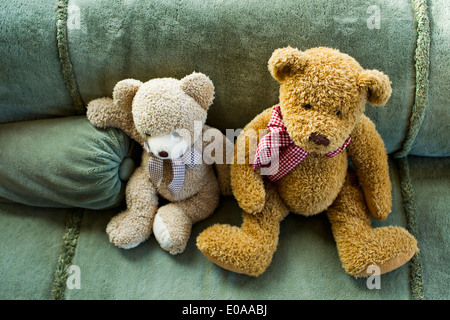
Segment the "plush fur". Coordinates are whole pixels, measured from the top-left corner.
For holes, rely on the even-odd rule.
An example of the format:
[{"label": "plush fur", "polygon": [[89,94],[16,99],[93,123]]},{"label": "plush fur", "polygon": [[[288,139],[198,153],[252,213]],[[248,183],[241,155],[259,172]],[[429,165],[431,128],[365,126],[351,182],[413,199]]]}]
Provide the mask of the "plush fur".
[{"label": "plush fur", "polygon": [[[215,164],[215,172],[207,153],[203,154],[202,161],[193,168],[186,167],[183,186],[178,194],[172,194],[168,187],[173,177],[170,149],[163,163],[163,179],[159,186],[154,185],[149,178],[148,163],[150,155],[144,150],[140,167],[136,169],[126,186],[126,199],[127,209],[114,217],[107,226],[107,232],[112,243],[121,248],[132,248],[144,241],[153,233],[161,246],[172,254],[177,254],[183,252],[189,238],[192,225],[197,222],[211,215],[218,205],[220,193],[231,194],[229,166],[225,162],[226,150],[230,150],[230,143],[220,131],[205,125],[208,110],[214,98],[214,87],[212,81],[202,73],[194,73],[180,80],[169,78],[153,79],[145,83],[132,79],[123,80],[117,83],[113,92],[113,98],[99,98],[88,103],[87,117],[97,128],[116,127],[122,129],[133,139],[143,146],[146,141],[157,158],[159,153],[152,149],[164,142],[165,137],[169,137],[167,141],[182,141],[183,145],[194,146],[201,153],[208,142],[202,139],[203,133],[207,131],[223,139],[224,161]],[[169,204],[159,207],[158,203],[159,195],[169,200]],[[200,132],[195,131],[194,121],[200,123]],[[176,131],[177,139],[169,139]]]},{"label": "plush fur", "polygon": [[[371,228],[370,218],[385,219],[391,210],[391,188],[386,151],[382,140],[371,120],[364,115],[365,104],[384,105],[392,94],[388,76],[377,70],[364,70],[355,59],[337,50],[321,47],[302,51],[289,47],[275,50],[268,64],[270,72],[280,84],[280,102],[281,112],[288,132],[295,144],[310,152],[309,156],[283,178],[274,183],[267,182],[260,174],[260,170],[254,172],[248,158],[250,141],[259,138],[258,130],[266,128],[272,108],[265,110],[246,126],[238,138],[236,150],[242,145],[246,145],[246,164],[232,164],[231,175],[233,193],[244,213],[242,227],[216,224],[202,232],[197,239],[197,245],[204,255],[223,268],[253,276],[262,274],[270,264],[278,242],[279,224],[289,212],[310,216],[326,211],[331,224],[338,251],[345,271],[355,277],[367,275],[367,267],[378,264],[383,274],[404,265],[418,251],[416,239],[402,227],[387,227]],[[350,134],[352,139],[346,150],[331,159],[324,155],[342,146]],[[317,144],[310,138],[313,132],[329,139],[329,145]],[[347,157],[351,158],[355,169],[349,169]]]}]

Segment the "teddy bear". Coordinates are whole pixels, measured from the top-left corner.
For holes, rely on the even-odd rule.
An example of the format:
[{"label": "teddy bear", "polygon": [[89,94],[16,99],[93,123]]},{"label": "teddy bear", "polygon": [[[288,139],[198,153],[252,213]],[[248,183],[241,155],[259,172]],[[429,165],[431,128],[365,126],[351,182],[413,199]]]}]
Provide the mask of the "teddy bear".
[{"label": "teddy bear", "polygon": [[[242,225],[216,224],[204,230],[197,238],[197,247],[211,261],[228,270],[252,276],[260,276],[269,266],[277,247],[281,222],[289,212],[309,216],[325,212],[331,224],[331,229],[344,271],[355,277],[372,275],[372,265],[378,266],[381,274],[391,271],[405,264],[418,252],[417,241],[405,228],[392,226],[371,227],[371,217],[384,220],[391,211],[392,198],[387,155],[383,141],[374,124],[364,113],[366,101],[375,106],[386,104],[391,94],[391,84],[388,76],[377,70],[366,70],[352,57],[336,49],[324,47],[313,48],[303,51],[288,46],[274,50],[268,62],[269,72],[280,84],[278,104],[265,110],[248,123],[237,139],[234,162],[231,167],[231,180],[232,192],[243,212]],[[246,155],[240,163],[236,155],[240,151]]]},{"label": "teddy bear", "polygon": [[[211,80],[202,73],[195,72],[179,80],[172,78],[160,78],[152,79],[144,83],[134,79],[126,79],[118,82],[114,87],[112,97],[104,97],[93,100],[87,105],[87,117],[92,124],[99,128],[114,127],[119,128],[143,147],[141,162],[128,181],[125,190],[126,209],[111,219],[106,228],[110,241],[120,248],[129,249],[135,247],[147,239],[153,233],[162,248],[172,254],[178,254],[184,251],[190,235],[192,225],[210,216],[218,206],[220,194],[231,195],[230,176],[230,168],[225,158],[228,151],[233,157],[233,145],[219,130],[206,125],[207,113],[214,99],[214,86]],[[215,138],[220,144],[216,144],[210,153],[202,152],[208,142],[206,136]],[[157,206],[161,196],[167,204]]]}]

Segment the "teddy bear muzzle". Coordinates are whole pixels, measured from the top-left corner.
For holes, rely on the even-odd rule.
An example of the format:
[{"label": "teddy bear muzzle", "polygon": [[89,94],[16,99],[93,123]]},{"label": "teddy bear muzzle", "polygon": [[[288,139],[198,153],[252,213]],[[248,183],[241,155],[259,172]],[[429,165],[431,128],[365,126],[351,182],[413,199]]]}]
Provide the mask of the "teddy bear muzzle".
[{"label": "teddy bear muzzle", "polygon": [[325,137],[324,136],[317,133],[312,133],[309,137],[309,141],[313,141],[315,144],[320,145],[327,146],[330,144],[330,140]]}]

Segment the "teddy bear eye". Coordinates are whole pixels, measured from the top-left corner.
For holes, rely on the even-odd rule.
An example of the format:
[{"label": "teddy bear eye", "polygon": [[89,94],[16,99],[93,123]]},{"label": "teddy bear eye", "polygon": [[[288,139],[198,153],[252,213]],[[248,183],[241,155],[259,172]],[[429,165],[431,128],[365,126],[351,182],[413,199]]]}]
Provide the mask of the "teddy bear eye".
[{"label": "teddy bear eye", "polygon": [[304,106],[306,109],[311,109],[312,108],[311,103],[310,105],[309,103]]},{"label": "teddy bear eye", "polygon": [[339,110],[335,110],[335,114],[338,116],[342,115],[341,114],[341,111]]},{"label": "teddy bear eye", "polygon": [[173,131],[175,132],[172,132],[172,135],[175,137],[180,137],[180,135],[177,131]]},{"label": "teddy bear eye", "polygon": [[150,134],[146,131],[145,134],[146,135],[150,137],[152,135]]}]

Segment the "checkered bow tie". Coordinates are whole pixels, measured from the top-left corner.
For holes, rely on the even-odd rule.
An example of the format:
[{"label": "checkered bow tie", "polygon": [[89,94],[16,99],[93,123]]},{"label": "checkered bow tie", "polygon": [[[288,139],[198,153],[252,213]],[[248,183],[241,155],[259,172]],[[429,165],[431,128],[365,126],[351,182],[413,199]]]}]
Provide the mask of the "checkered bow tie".
[{"label": "checkered bow tie", "polygon": [[[271,117],[267,126],[269,133],[264,136],[259,143],[255,155],[253,167],[253,171],[255,171],[261,166],[265,167],[268,179],[273,182],[277,181],[287,174],[309,155],[309,152],[296,145],[289,135],[281,116],[280,106],[274,106]],[[348,145],[352,137],[348,137],[343,146],[333,151],[326,154],[327,157],[331,158],[342,152]],[[279,153],[278,157],[271,158],[272,150],[279,148]]]},{"label": "checkered bow tie", "polygon": [[[196,164],[200,163],[202,154],[197,151],[192,147],[187,149],[185,153],[180,157],[175,159],[171,159],[172,165],[173,174],[173,178],[171,182],[168,187],[171,193],[174,195],[178,194],[184,182],[185,170],[185,165],[189,166],[190,168],[194,168]],[[158,187],[161,183],[163,176],[163,160],[151,154],[148,164],[148,168],[151,181]],[[149,154],[151,153],[147,142],[145,142],[144,147]]]}]

